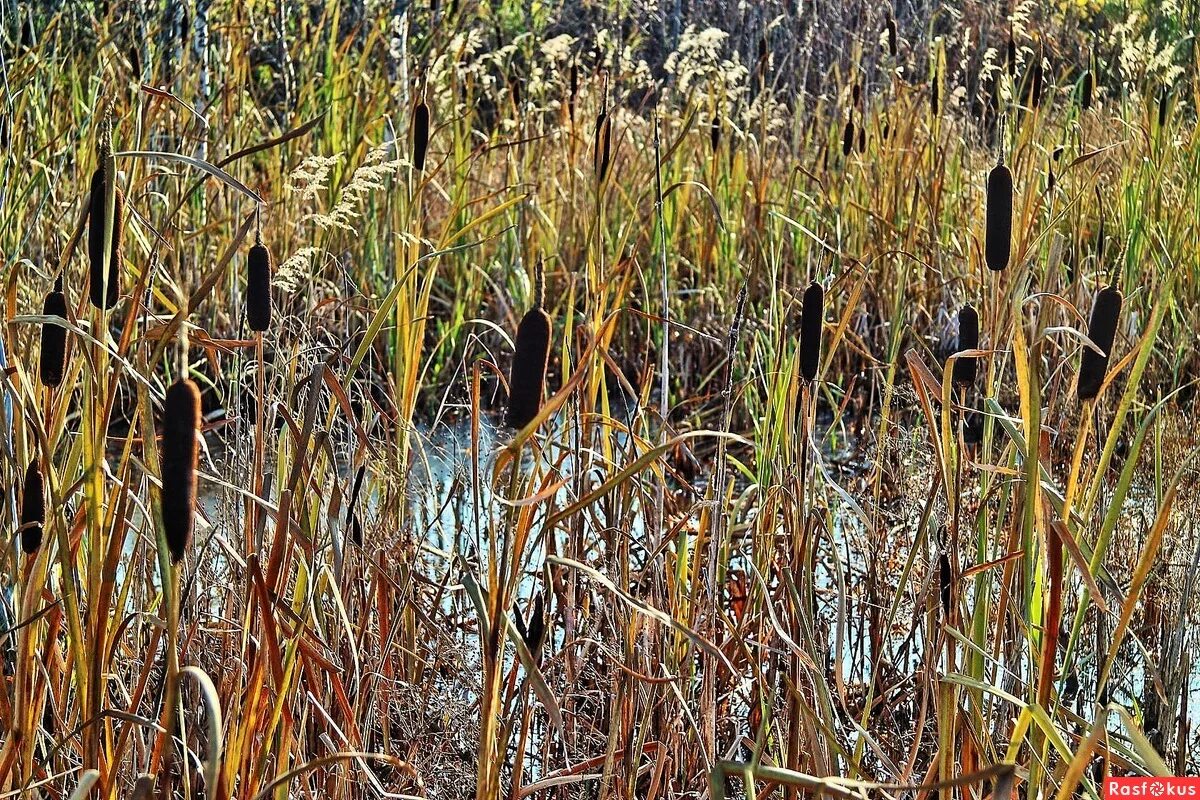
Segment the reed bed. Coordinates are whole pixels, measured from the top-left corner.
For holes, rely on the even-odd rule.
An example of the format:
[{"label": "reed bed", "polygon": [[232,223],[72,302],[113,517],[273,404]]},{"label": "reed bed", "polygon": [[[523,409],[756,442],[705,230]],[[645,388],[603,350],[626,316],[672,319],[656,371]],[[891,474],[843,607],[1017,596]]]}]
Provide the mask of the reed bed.
[{"label": "reed bed", "polygon": [[1172,7],[964,2],[952,13],[832,4],[689,4],[696,21],[617,3],[46,4],[5,15],[1,121],[0,521],[10,537],[0,568],[0,798],[603,798],[1100,797],[1106,776],[1198,773],[1197,728],[1197,373],[1200,368],[1200,181],[1194,13]]}]

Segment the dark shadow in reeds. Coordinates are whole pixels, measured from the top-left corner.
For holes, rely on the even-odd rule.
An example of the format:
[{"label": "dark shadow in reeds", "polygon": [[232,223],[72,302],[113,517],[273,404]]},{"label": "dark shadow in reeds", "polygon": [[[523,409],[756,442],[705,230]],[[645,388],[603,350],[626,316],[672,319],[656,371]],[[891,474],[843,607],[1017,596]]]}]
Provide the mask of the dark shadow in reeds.
[{"label": "dark shadow in reeds", "polygon": [[1123,300],[1121,292],[1114,286],[1110,285],[1102,289],[1095,298],[1088,327],[1088,337],[1104,353],[1099,353],[1089,347],[1084,347],[1077,383],[1077,394],[1080,401],[1094,399],[1099,393],[1105,378],[1110,357]]},{"label": "dark shadow in reeds", "polygon": [[[44,387],[58,387],[62,382],[66,367],[66,329],[60,325],[49,323],[42,323],[40,333],[39,378]],[[61,273],[56,279],[53,291],[46,294],[43,306],[43,315],[59,317],[66,321],[67,315],[67,303],[64,292]]]},{"label": "dark shadow in reeds", "polygon": [[21,501],[21,543],[24,554],[34,554],[42,544],[45,516],[44,481],[38,460],[34,458],[28,465],[25,473]]},{"label": "dark shadow in reeds", "polygon": [[164,403],[161,466],[162,492],[162,515],[164,534],[173,563],[183,558],[193,530],[196,502],[196,470],[199,454],[198,436],[201,422],[201,400],[198,388],[189,378],[179,378],[168,388]]}]

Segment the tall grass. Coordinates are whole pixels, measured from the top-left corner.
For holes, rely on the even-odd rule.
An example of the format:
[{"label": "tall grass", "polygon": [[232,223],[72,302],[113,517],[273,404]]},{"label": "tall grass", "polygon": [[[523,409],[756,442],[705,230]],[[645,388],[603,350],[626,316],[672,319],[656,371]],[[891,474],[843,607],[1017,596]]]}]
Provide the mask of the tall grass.
[{"label": "tall grass", "polygon": [[[5,54],[0,485],[11,543],[3,563],[0,795],[124,797],[746,797],[904,793],[916,797],[1099,796],[1104,775],[1197,770],[1190,713],[1197,558],[1195,428],[1200,177],[1193,84],[1185,79],[1160,103],[1161,78],[1134,53],[1111,69],[1083,35],[1084,11],[1051,11],[1016,30],[990,6],[972,4],[952,26],[873,10],[833,48],[809,17],[788,18],[808,38],[785,50],[788,28],[751,20],[737,36],[684,28],[660,74],[639,62],[657,40],[649,20],[616,24],[616,3],[588,40],[571,36],[569,9],[509,3],[264,5],[188,7],[186,20],[101,7],[29,10]],[[966,33],[994,51],[976,59],[960,43]]]}]

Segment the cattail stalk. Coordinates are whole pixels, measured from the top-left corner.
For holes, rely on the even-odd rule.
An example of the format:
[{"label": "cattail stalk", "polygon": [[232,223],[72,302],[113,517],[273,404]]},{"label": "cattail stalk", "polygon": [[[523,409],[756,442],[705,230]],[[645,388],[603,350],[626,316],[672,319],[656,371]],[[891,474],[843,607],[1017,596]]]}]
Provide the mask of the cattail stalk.
[{"label": "cattail stalk", "polygon": [[548,367],[550,339],[552,328],[551,320],[543,307],[544,278],[540,261],[538,267],[537,303],[524,316],[518,326],[509,382],[510,399],[504,423],[509,427],[520,431],[537,416],[541,406],[546,371]]},{"label": "cattail stalk", "polygon": [[801,314],[800,337],[800,371],[804,380],[810,382],[815,380],[820,364],[824,308],[824,291],[820,282],[814,281],[805,289]]},{"label": "cattail stalk", "polygon": [[23,552],[27,554],[34,554],[42,544],[45,514],[44,481],[38,460],[35,458],[29,462],[25,473],[21,501],[21,541]]},{"label": "cattail stalk", "polygon": [[1099,393],[1104,381],[1114,341],[1123,299],[1121,292],[1112,284],[1100,290],[1095,299],[1089,323],[1088,337],[1104,353],[1099,353],[1089,347],[1084,347],[1077,384],[1077,394],[1080,401],[1094,399]]},{"label": "cattail stalk", "polygon": [[1011,246],[1013,190],[1012,175],[1009,169],[1001,160],[990,172],[987,179],[987,192],[985,246],[985,258],[988,268],[994,271],[1001,271],[1006,268],[1009,262]]},{"label": "cattail stalk", "polygon": [[[66,329],[59,325],[45,322],[41,327],[39,367],[39,377],[43,387],[57,387],[62,383],[66,366]],[[61,274],[56,279],[53,290],[46,295],[43,306],[43,315],[60,317],[65,320],[67,316],[67,303],[63,290],[63,280]]]},{"label": "cattail stalk", "polygon": [[201,422],[201,401],[198,388],[192,380],[181,377],[168,388],[164,404],[161,466],[163,531],[173,562],[179,562],[183,557],[193,530],[196,504],[196,470],[199,454],[198,438]]}]

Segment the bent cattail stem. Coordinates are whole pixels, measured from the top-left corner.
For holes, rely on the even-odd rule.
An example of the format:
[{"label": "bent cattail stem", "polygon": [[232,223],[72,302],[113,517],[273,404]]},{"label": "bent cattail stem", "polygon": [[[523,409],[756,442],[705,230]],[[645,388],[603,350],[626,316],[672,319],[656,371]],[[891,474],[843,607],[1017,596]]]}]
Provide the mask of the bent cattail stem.
[{"label": "bent cattail stem", "polygon": [[[979,342],[979,319],[977,311],[968,303],[958,312],[958,351],[978,350]],[[960,357],[955,360],[952,379],[955,385],[964,386],[970,386],[975,382],[978,358],[974,357]]]},{"label": "bent cattail stem", "polygon": [[21,542],[23,551],[27,554],[34,554],[42,544],[45,515],[44,484],[38,460],[34,458],[28,465],[24,478],[21,508]]},{"label": "bent cattail stem", "polygon": [[1080,401],[1096,398],[1104,382],[1114,341],[1123,299],[1121,292],[1112,284],[1101,290],[1096,296],[1089,321],[1088,336],[1103,353],[1099,353],[1089,347],[1085,347],[1081,361],[1077,386],[1077,394]]},{"label": "bent cattail stem", "polygon": [[430,114],[428,106],[422,97],[414,108],[413,121],[413,144],[412,157],[414,168],[419,172],[424,170],[429,139],[430,129]]},{"label": "bent cattail stem", "polygon": [[1011,171],[1001,160],[989,173],[987,181],[986,227],[985,236],[985,258],[988,268],[994,271],[1001,271],[1008,265],[1011,247],[1013,188]]},{"label": "bent cattail stem", "polygon": [[509,381],[510,398],[505,421],[507,427],[519,430],[525,427],[537,416],[541,404],[546,371],[548,366],[550,341],[552,325],[549,316],[539,304],[527,312],[519,323]]},{"label": "bent cattail stem", "polygon": [[201,402],[198,388],[192,380],[181,377],[168,388],[164,404],[161,467],[163,531],[173,563],[183,558],[193,530],[196,501],[196,470],[199,454],[198,438],[201,421]]},{"label": "bent cattail stem", "polygon": [[[66,366],[66,329],[59,325],[44,322],[41,327],[39,374],[42,385],[48,387],[57,387],[62,383]],[[63,290],[63,281],[61,273],[56,279],[53,291],[49,292],[44,299],[43,316],[56,316],[65,320],[67,316],[67,303]]]},{"label": "bent cattail stem", "polygon": [[120,188],[116,188],[114,196],[111,241],[107,282],[104,273],[105,208],[110,176],[106,175],[106,164],[111,163],[110,147],[106,144],[101,146],[100,164],[92,174],[89,207],[88,251],[90,266],[89,298],[94,307],[105,310],[115,305],[119,296],[119,286],[124,196]]},{"label": "bent cattail stem", "polygon": [[264,244],[260,233],[248,254],[247,294],[246,296],[247,322],[251,331],[260,332],[269,330],[272,314],[271,285],[272,261],[270,252]]},{"label": "bent cattail stem", "polygon": [[805,291],[801,314],[800,337],[800,364],[801,374],[806,382],[815,380],[820,364],[824,309],[824,290],[819,282],[813,281]]}]

